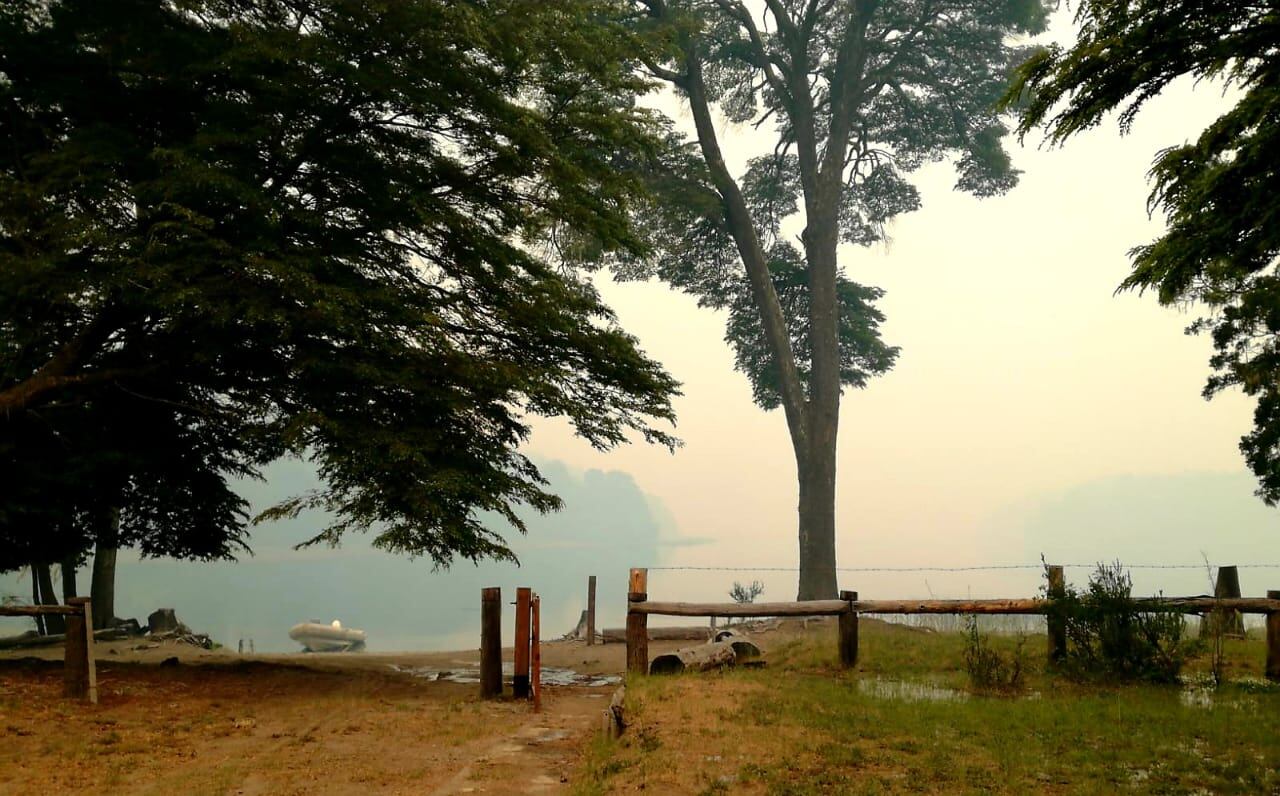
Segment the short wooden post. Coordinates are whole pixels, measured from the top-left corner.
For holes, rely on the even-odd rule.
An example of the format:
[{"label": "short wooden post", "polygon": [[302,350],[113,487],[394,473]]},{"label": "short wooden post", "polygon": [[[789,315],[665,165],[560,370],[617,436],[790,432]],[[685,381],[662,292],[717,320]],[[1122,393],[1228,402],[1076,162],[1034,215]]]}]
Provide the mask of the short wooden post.
[{"label": "short wooden post", "polygon": [[531,641],[530,645],[531,665],[531,685],[534,711],[539,712],[541,708],[542,685],[541,680],[540,622],[540,595],[533,594],[531,601]]},{"label": "short wooden post", "polygon": [[98,704],[98,699],[92,618],[92,607],[90,599],[84,596],[68,599],[68,605],[79,608],[79,612],[66,616],[66,637],[64,655],[64,695],[75,698],[87,698],[91,704]]},{"label": "short wooden post", "polygon": [[596,630],[596,589],[597,579],[595,575],[589,576],[588,588],[586,642],[589,647],[595,644]]},{"label": "short wooden post", "polygon": [[[1266,677],[1273,681],[1280,681],[1280,612],[1273,611],[1266,614],[1266,630],[1267,652],[1265,671]],[[1280,591],[1274,590],[1267,590],[1267,598],[1271,600],[1280,600]]]},{"label": "short wooden post", "polygon": [[630,610],[634,604],[647,601],[647,568],[632,568],[630,572],[628,598],[628,609],[626,627],[627,661],[627,669],[629,673],[646,674],[648,667],[648,650],[647,615]]},{"label": "short wooden post", "polygon": [[[858,615],[850,604],[848,610],[838,616],[839,632],[839,650],[841,665],[845,668],[851,668],[856,665],[858,654]],[[858,600],[858,593],[854,591],[840,591],[840,599],[852,603]]]},{"label": "short wooden post", "polygon": [[[1046,618],[1047,630],[1047,651],[1048,659],[1052,664],[1065,659],[1067,645],[1065,617],[1060,610],[1061,603],[1054,602],[1051,606]],[[1048,581],[1046,595],[1051,600],[1058,600],[1065,596],[1065,580],[1063,566],[1051,565],[1046,567]]]},{"label": "short wooden post", "polygon": [[503,691],[501,651],[501,589],[497,587],[482,588],[481,623],[481,647],[480,664],[481,694],[482,698],[501,698]]},{"label": "short wooden post", "polygon": [[527,587],[518,587],[516,591],[516,609],[515,624],[514,651],[513,696],[518,699],[527,699],[530,695],[530,647],[531,589]]}]

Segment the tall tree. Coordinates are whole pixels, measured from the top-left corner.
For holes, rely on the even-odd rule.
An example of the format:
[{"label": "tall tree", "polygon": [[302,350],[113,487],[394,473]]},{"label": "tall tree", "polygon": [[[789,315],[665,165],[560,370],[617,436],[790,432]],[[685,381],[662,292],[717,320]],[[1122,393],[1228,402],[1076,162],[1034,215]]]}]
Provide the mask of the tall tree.
[{"label": "tall tree", "polygon": [[1234,386],[1257,400],[1253,431],[1242,438],[1240,448],[1259,483],[1257,494],[1270,505],[1280,504],[1280,273],[1280,174],[1275,165],[1280,146],[1280,17],[1275,4],[1196,0],[1081,0],[1075,9],[1079,34],[1074,46],[1044,48],[1022,66],[1006,101],[1027,103],[1019,129],[1023,135],[1041,126],[1056,145],[1097,124],[1118,108],[1120,129],[1126,133],[1145,103],[1182,76],[1218,81],[1237,90],[1239,100],[1193,141],[1159,151],[1150,171],[1152,187],[1148,208],[1164,211],[1168,230],[1154,242],[1132,249],[1133,271],[1122,284],[1122,289],[1153,290],[1162,304],[1201,303],[1209,312],[1188,328],[1188,333],[1210,332],[1216,352],[1210,361],[1213,372],[1202,393],[1206,399]]},{"label": "tall tree", "polygon": [[[536,239],[552,220],[600,239],[607,250],[642,251],[626,220],[639,182],[612,167],[620,153],[652,145],[653,123],[627,99],[641,88],[624,31],[607,23],[618,9],[607,0],[365,3],[340,0],[17,0],[0,6],[0,412],[0,466],[31,492],[0,491],[0,533],[35,544],[37,535],[65,533],[56,561],[98,543],[111,548],[118,509],[120,544],[197,558],[231,555],[243,543],[244,517],[225,482],[284,454],[311,458],[325,486],[274,508],[269,517],[321,506],[335,518],[310,541],[335,543],[348,531],[374,530],[380,547],[448,562],[513,557],[503,538],[477,518],[493,510],[523,531],[516,507],[557,508],[536,467],[520,453],[529,415],[566,416],[592,445],[606,449],[633,435],[669,446],[675,383],[624,334],[588,283],[540,259],[522,239]],[[56,497],[80,509],[70,521],[27,525],[14,520],[43,512]]]},{"label": "tall tree", "polygon": [[[842,388],[859,387],[891,367],[898,351],[880,341],[875,301],[882,292],[849,279],[839,257],[841,243],[869,246],[884,240],[886,223],[920,206],[920,195],[907,176],[926,163],[957,155],[957,189],[983,197],[1007,191],[1017,179],[1001,141],[1007,131],[993,105],[1007,86],[1009,70],[1027,55],[1009,37],[1042,30],[1047,14],[1042,0],[926,0],[833,2],[781,0],[750,4],[736,0],[637,0],[641,29],[668,45],[646,61],[649,73],[670,83],[686,103],[696,131],[693,146],[674,149],[664,160],[649,224],[657,244],[655,257],[618,263],[623,276],[656,275],[699,298],[702,304],[729,311],[728,338],[762,408],[783,407],[798,473],[799,598],[835,597],[837,588],[835,543],[836,445]],[[773,125],[774,141],[737,174],[724,150],[716,113],[731,124]],[[788,231],[802,224],[798,239]]]}]

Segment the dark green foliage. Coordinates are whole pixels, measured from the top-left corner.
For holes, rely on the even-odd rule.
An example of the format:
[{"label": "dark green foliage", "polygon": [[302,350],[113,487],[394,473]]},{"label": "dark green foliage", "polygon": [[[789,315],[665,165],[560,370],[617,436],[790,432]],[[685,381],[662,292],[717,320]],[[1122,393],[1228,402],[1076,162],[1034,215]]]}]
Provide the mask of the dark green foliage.
[{"label": "dark green foliage", "polygon": [[1024,652],[1026,637],[1021,634],[1017,636],[1014,649],[1006,656],[992,646],[989,638],[979,632],[977,616],[970,615],[965,617],[964,642],[964,656],[965,668],[972,686],[979,691],[992,691],[1002,693],[1012,693],[1022,689],[1025,664]]},{"label": "dark green foliage", "polygon": [[1280,504],[1280,281],[1275,264],[1280,252],[1280,177],[1275,165],[1280,139],[1280,57],[1277,53],[1280,25],[1274,4],[1203,0],[1080,0],[1075,9],[1081,34],[1073,47],[1042,50],[1022,66],[1006,102],[1026,101],[1021,133],[1042,125],[1054,144],[1099,124],[1108,113],[1120,108],[1120,129],[1127,130],[1143,105],[1173,81],[1186,75],[1236,89],[1239,101],[1191,142],[1172,146],[1158,153],[1150,172],[1153,188],[1148,204],[1163,211],[1169,228],[1161,238],[1132,250],[1133,271],[1121,288],[1155,291],[1163,304],[1202,303],[1208,314],[1188,328],[1189,333],[1210,332],[1215,348],[1205,398],[1234,386],[1256,399],[1254,430],[1241,439],[1241,450],[1259,482],[1258,495],[1272,505]]},{"label": "dark green foliage", "polygon": [[1089,580],[1087,591],[1083,594],[1068,585],[1056,599],[1051,616],[1064,621],[1067,637],[1066,656],[1059,666],[1070,676],[1083,679],[1134,680],[1169,683],[1176,681],[1184,663],[1197,650],[1197,645],[1186,637],[1184,617],[1178,613],[1148,608],[1140,611],[1132,598],[1132,585],[1129,573],[1118,563],[1110,565],[1100,564]]},{"label": "dark green foliage", "polygon": [[501,537],[476,519],[480,511],[495,511],[523,531],[515,507],[557,508],[535,466],[519,452],[531,415],[565,416],[592,445],[606,449],[634,435],[667,445],[674,381],[637,349],[587,282],[553,267],[531,247],[553,223],[596,240],[602,251],[642,251],[628,224],[629,202],[640,183],[613,167],[620,156],[652,146],[650,115],[633,107],[632,52],[608,0],[366,3],[341,0],[16,0],[0,7],[0,420],[0,547],[90,544],[103,507],[121,506],[123,539],[147,552],[202,557],[229,556],[244,540],[244,507],[226,485],[282,455],[308,456],[317,463],[325,488],[273,508],[268,518],[319,506],[336,518],[312,540],[336,543],[345,532],[371,530],[385,549],[430,556],[436,563],[512,555]]}]

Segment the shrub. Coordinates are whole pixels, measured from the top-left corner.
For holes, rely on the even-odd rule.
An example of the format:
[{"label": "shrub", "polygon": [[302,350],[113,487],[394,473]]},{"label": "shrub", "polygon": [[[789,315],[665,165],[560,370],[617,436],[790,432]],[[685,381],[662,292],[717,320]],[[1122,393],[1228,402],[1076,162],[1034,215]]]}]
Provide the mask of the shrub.
[{"label": "shrub", "polygon": [[1087,591],[1083,594],[1068,586],[1059,594],[1052,615],[1064,621],[1068,647],[1060,668],[1067,674],[1081,679],[1090,678],[1160,682],[1176,682],[1183,665],[1196,649],[1196,643],[1186,637],[1184,619],[1180,614],[1149,607],[1141,610],[1132,597],[1132,582],[1128,573],[1118,562],[1111,565],[1101,564],[1090,578]]},{"label": "shrub", "polygon": [[1013,692],[1020,690],[1023,684],[1025,636],[1019,632],[1013,652],[1007,657],[991,646],[989,638],[979,632],[977,617],[970,615],[965,617],[965,628],[964,632],[965,646],[964,653],[965,665],[971,684],[975,689],[984,691]]}]

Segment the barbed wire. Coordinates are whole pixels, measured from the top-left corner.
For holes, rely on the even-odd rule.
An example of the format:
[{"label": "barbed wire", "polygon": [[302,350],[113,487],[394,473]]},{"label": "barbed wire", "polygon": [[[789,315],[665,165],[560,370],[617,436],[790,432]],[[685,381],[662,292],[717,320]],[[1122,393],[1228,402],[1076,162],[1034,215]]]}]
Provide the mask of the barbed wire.
[{"label": "barbed wire", "polygon": [[[983,565],[954,567],[926,566],[898,567],[837,567],[836,572],[865,573],[957,572],[1016,570],[1044,570],[1044,563],[1024,564]],[[741,566],[730,567],[710,566],[658,566],[646,568],[650,571],[705,571],[728,572],[800,572],[798,567],[763,567]],[[1128,569],[1168,570],[1182,569],[1203,571],[1207,566],[1214,568],[1222,566],[1217,564],[1122,564],[1121,568]],[[1280,563],[1234,565],[1239,569],[1280,569]],[[1095,569],[1099,563],[1072,563],[1056,565],[1071,569]]]}]

